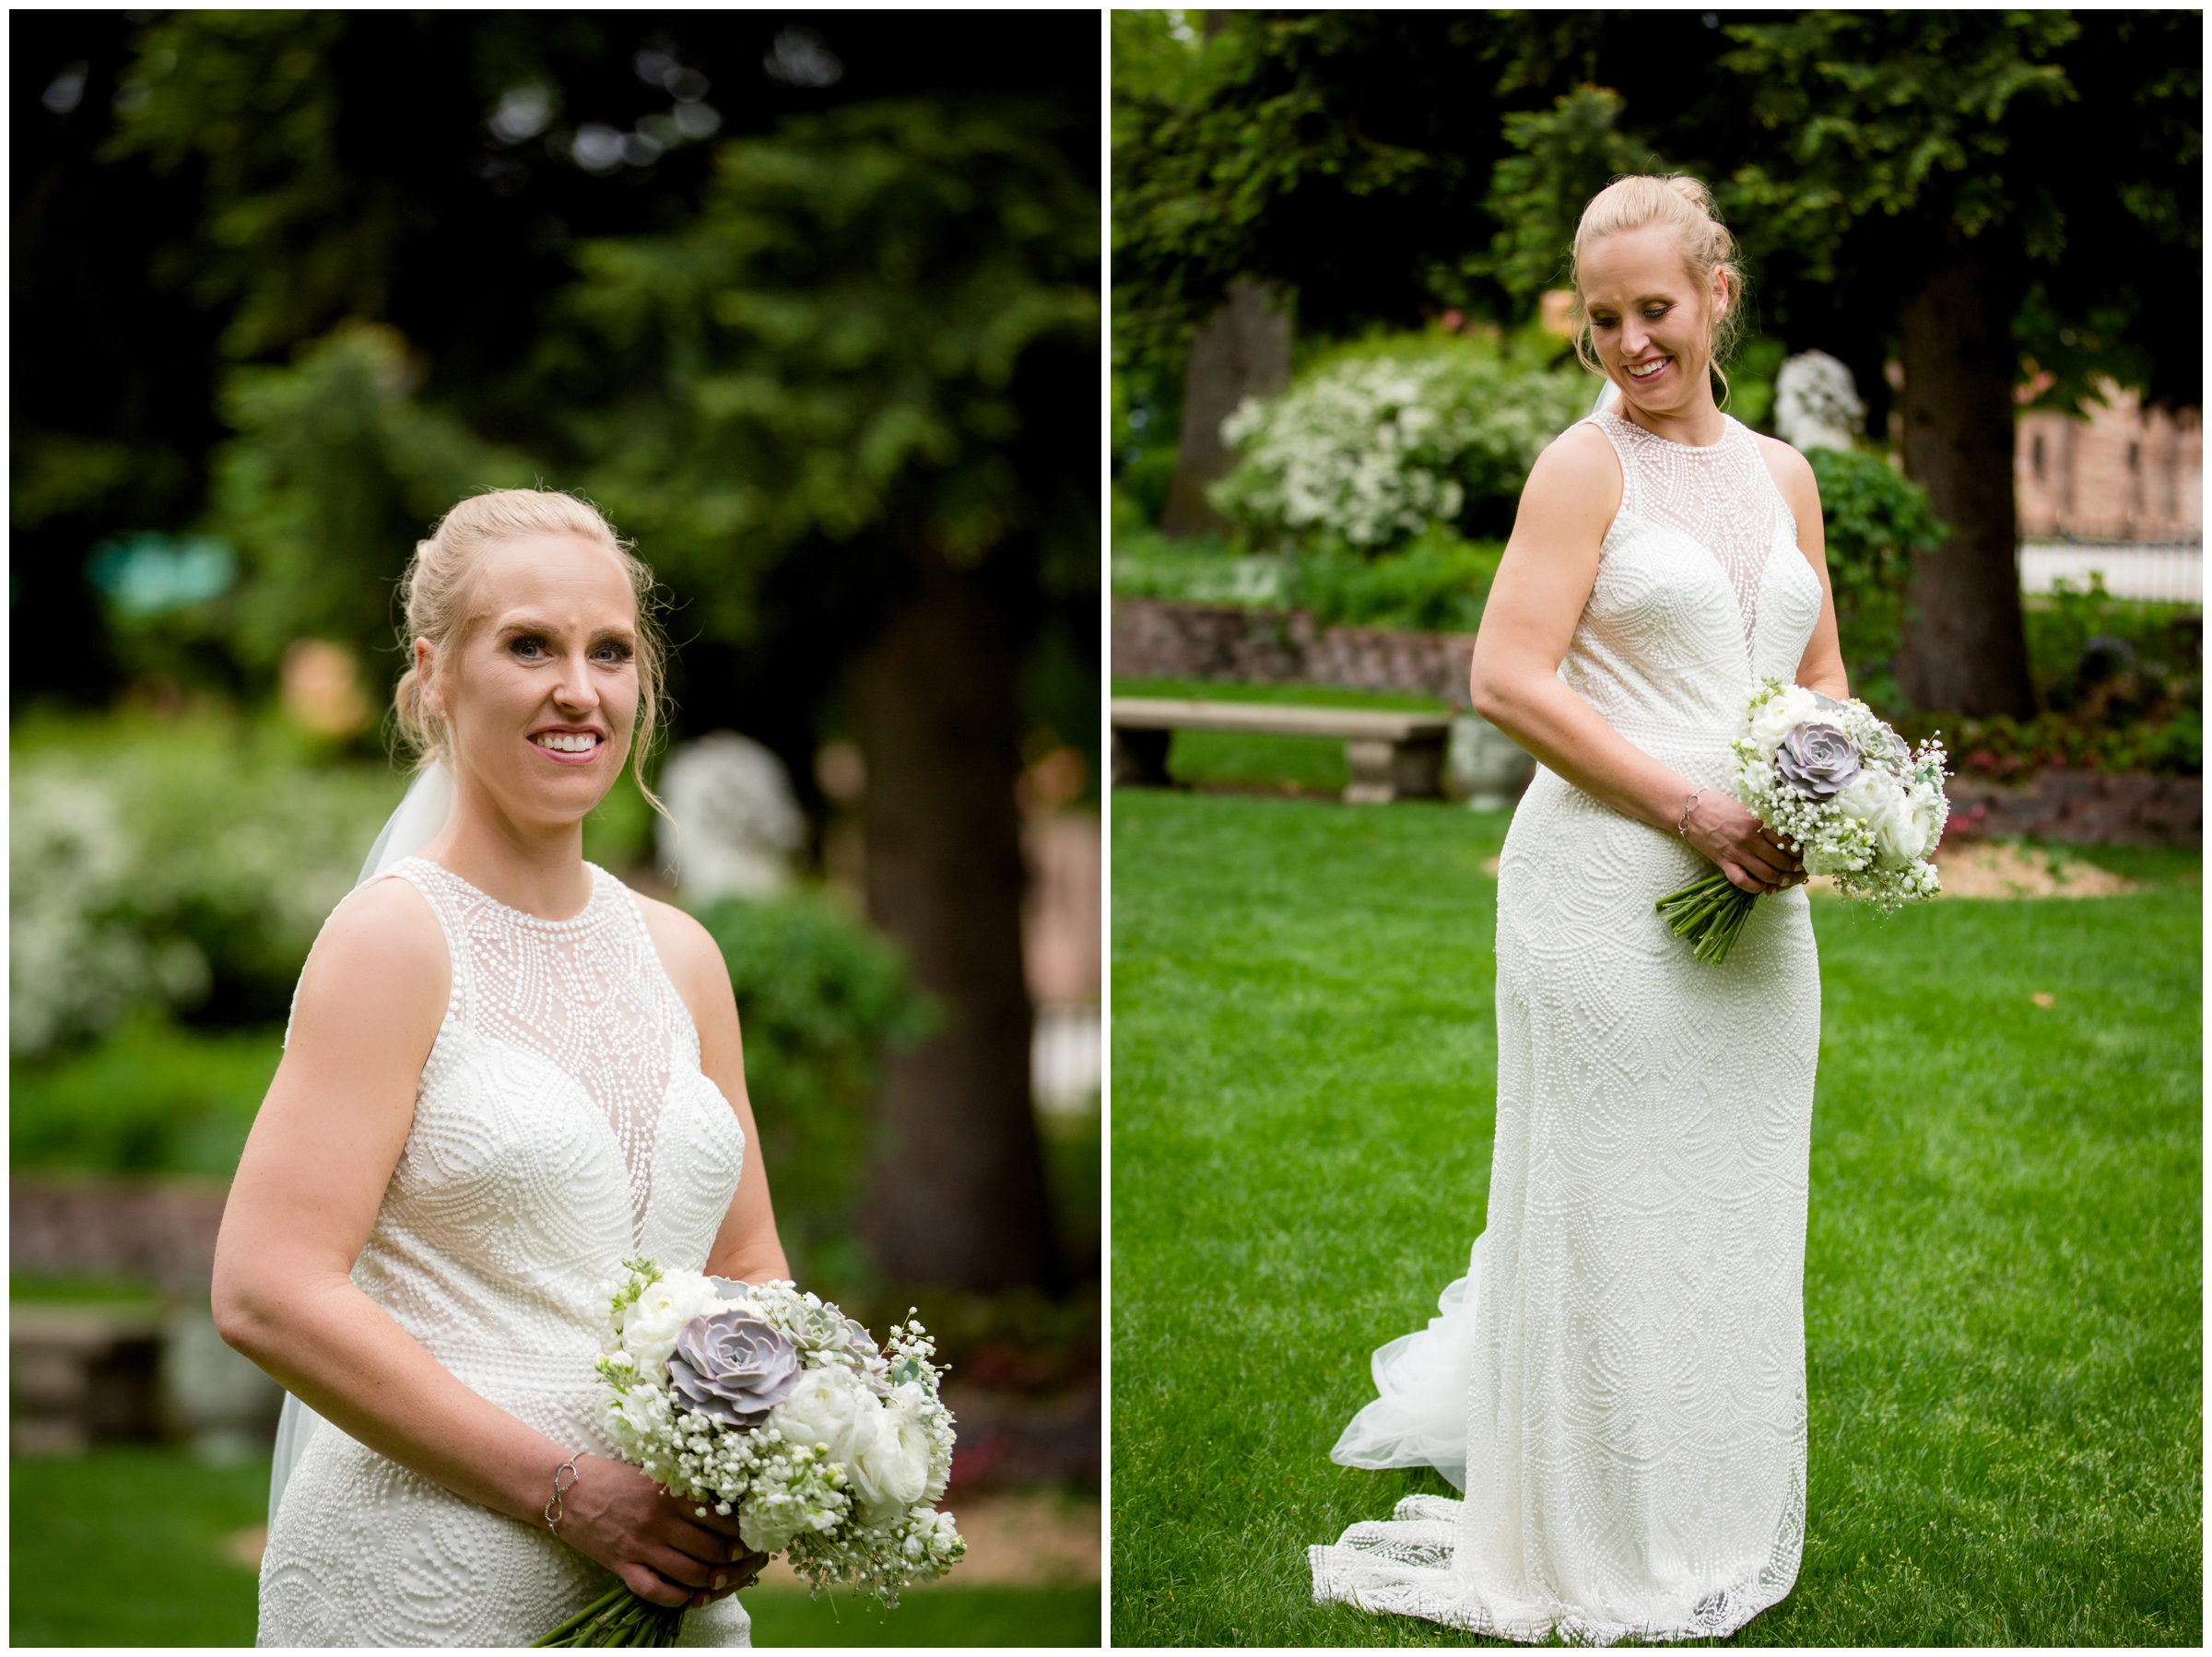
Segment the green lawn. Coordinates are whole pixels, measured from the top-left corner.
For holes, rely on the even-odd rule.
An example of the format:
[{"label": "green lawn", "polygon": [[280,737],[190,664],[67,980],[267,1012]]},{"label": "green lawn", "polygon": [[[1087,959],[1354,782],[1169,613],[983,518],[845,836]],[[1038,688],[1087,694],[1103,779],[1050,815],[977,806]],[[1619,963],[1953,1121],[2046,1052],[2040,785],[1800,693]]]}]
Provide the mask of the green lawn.
[{"label": "green lawn", "polygon": [[[232,1467],[210,1467],[180,1451],[150,1447],[107,1447],[78,1459],[11,1461],[10,1644],[21,1646],[251,1646],[256,1625],[256,1573],[226,1552],[225,1538],[265,1519],[269,1470],[265,1459]],[[817,1602],[796,1590],[746,1594],[759,1645],[1098,1645],[1100,1610],[1096,1588],[960,1587],[947,1585],[908,1593],[896,1612],[839,1597]]]},{"label": "green lawn", "polygon": [[[1339,796],[1348,781],[1341,739],[1183,731],[1173,734],[1168,762],[1169,774],[1181,782],[1200,786],[1255,789],[1266,793]],[[1445,704],[1436,699],[1412,693],[1374,691],[1296,683],[1268,684],[1118,676],[1112,681],[1112,696],[1278,703],[1391,711],[1445,711]]]},{"label": "green lawn", "polygon": [[[2132,897],[2080,901],[1933,903],[1888,919],[1817,903],[1826,1013],[1813,1146],[1806,1297],[1810,1426],[1808,1537],[1796,1591],[1735,1638],[1741,1644],[2198,1643],[2201,1628],[2200,862],[2193,852],[2091,854],[2146,886]],[[1338,1469],[1325,1451],[1371,1390],[1371,1349],[1423,1323],[1483,1222],[1494,1106],[1492,858],[1508,818],[1419,804],[1365,808],[1222,795],[1124,791],[1113,800],[1113,1639],[1124,1644],[1474,1644],[1440,1626],[1312,1604],[1303,1548],[1419,1489],[1450,1493],[1435,1475]]]}]

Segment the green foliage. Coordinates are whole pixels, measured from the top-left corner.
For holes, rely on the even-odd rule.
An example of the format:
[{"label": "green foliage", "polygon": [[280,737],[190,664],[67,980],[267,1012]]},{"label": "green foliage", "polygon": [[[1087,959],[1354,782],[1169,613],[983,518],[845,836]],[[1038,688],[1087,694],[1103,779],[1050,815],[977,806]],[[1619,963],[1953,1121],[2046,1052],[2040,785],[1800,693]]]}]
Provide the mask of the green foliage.
[{"label": "green foliage", "polygon": [[89,1048],[39,1060],[10,1063],[10,1164],[15,1168],[105,1173],[188,1173],[227,1180],[234,1172],[248,1133],[281,1056],[280,1036],[272,1029],[205,1033],[182,1029],[153,1017],[132,1021]]},{"label": "green foliage", "polygon": [[[1936,902],[1887,920],[1818,903],[1824,1028],[1813,1133],[1806,1283],[1809,1437],[1806,1556],[1794,1591],[1731,1644],[2187,1643],[2202,1622],[2200,880],[2194,851],[2126,853],[2140,894],[2079,902]],[[1312,1604],[1303,1549],[1414,1493],[1452,1494],[1433,1474],[1336,1468],[1326,1448],[1372,1391],[1372,1349],[1424,1323],[1482,1225],[1494,1112],[1495,857],[1506,818],[1411,804],[1376,811],[1203,794],[1122,795],[1113,818],[1113,1638],[1123,1645],[1477,1644],[1440,1625]],[[1253,1353],[1295,1353],[1296,1385],[1255,1382]]]},{"label": "green foliage", "polygon": [[776,135],[725,144],[696,220],[668,236],[582,243],[576,253],[583,280],[571,299],[578,333],[556,347],[547,373],[574,390],[610,359],[624,389],[597,407],[571,398],[566,417],[606,505],[649,546],[668,575],[700,594],[702,625],[727,639],[755,630],[755,585],[776,558],[803,543],[823,548],[886,533],[972,568],[1012,536],[1041,543],[1048,586],[1079,591],[1096,567],[1097,519],[1078,499],[1040,499],[1026,492],[1015,452],[1025,430],[1017,379],[1039,349],[1089,350],[1097,329],[1095,198],[1051,138],[1062,117],[1030,105],[967,101],[860,103],[787,123]]},{"label": "green foliage", "polygon": [[1950,751],[1952,773],[1999,781],[2026,781],[2045,767],[2196,777],[2202,770],[2202,707],[2187,704],[2159,718],[2109,725],[2065,713],[2044,711],[2024,722],[2007,717],[1956,718],[1913,713],[1896,721],[1900,733],[1915,742],[1939,734]]},{"label": "green foliage", "polygon": [[2198,606],[2117,599],[2105,591],[2101,577],[2093,573],[2086,584],[2059,580],[2049,594],[2032,597],[2023,605],[2031,667],[2040,699],[2053,711],[2120,722],[2153,716],[2164,705],[2202,709],[2202,611]]},{"label": "green foliage", "polygon": [[1747,90],[1753,123],[1773,135],[1780,153],[1737,167],[1720,193],[1724,207],[1767,248],[1786,248],[1806,260],[1813,280],[1833,279],[1847,233],[1862,218],[1924,211],[1971,241],[2006,219],[2018,219],[2030,253],[2053,259],[2064,247],[2064,215],[2041,181],[2012,172],[2004,162],[2015,145],[2006,120],[2058,108],[2077,96],[2054,56],[2079,30],[2065,11],[2003,13],[1815,11],[1778,23],[1730,25],[1728,35],[1738,43],[1721,64]]},{"label": "green foliage", "polygon": [[171,250],[155,272],[158,280],[186,287],[199,304],[233,306],[223,344],[231,355],[249,358],[304,338],[337,315],[381,313],[406,209],[397,189],[354,170],[339,150],[340,96],[334,57],[347,26],[340,12],[183,11],[157,16],[145,29],[115,99],[116,127],[106,152],[111,159],[143,155],[161,175],[176,176],[196,163],[205,204],[199,248]]},{"label": "green foliage", "polygon": [[1950,532],[1934,515],[1926,493],[1877,454],[1820,448],[1807,452],[1821,501],[1828,566],[1836,605],[1843,657],[1854,693],[1878,709],[1897,710],[1901,702],[1893,671],[1914,555],[1938,546]]},{"label": "green foliage", "polygon": [[170,722],[138,718],[19,723],[11,740],[11,1048],[30,1054],[110,1028],[135,1011],[173,1007],[234,1024],[283,1018],[298,972],[325,917],[355,883],[363,852],[403,791],[402,781],[383,766],[333,762],[280,725],[206,714]]},{"label": "green foliage", "polygon": [[1157,599],[1196,604],[1224,604],[1260,608],[1280,607],[1286,601],[1288,559],[1277,554],[1247,555],[1211,536],[1169,537],[1141,527],[1117,538],[1111,553],[1112,592],[1119,597]]},{"label": "green foliage", "polygon": [[1241,451],[1238,464],[1209,493],[1214,506],[1262,547],[1297,546],[1371,551],[1390,547],[1439,524],[1467,529],[1507,522],[1538,452],[1588,407],[1595,382],[1576,370],[1556,364],[1557,343],[1432,332],[1370,338],[1325,353],[1300,372],[1285,394],[1265,403],[1249,402],[1224,424],[1224,435]]},{"label": "green foliage", "polygon": [[634,767],[625,767],[606,796],[583,822],[583,858],[620,876],[654,859],[657,817],[638,786]]},{"label": "green foliage", "polygon": [[214,525],[241,549],[248,572],[231,609],[229,634],[240,658],[266,673],[290,640],[308,635],[345,642],[366,663],[392,656],[397,615],[392,592],[417,542],[462,497],[492,488],[528,486],[535,474],[523,458],[484,443],[458,420],[414,399],[419,373],[398,334],[382,325],[352,322],[308,347],[289,367],[234,369],[223,388],[222,414],[238,434],[215,458]]},{"label": "green foliage", "polygon": [[1502,227],[1492,239],[1487,268],[1510,291],[1527,300],[1546,290],[1569,287],[1572,241],[1585,204],[1616,176],[1663,170],[1665,163],[1645,145],[1617,129],[1625,100],[1612,88],[1585,85],[1560,95],[1549,110],[1510,112],[1501,115],[1500,130],[1516,153],[1497,163],[1485,206]]},{"label": "green foliage", "polygon": [[1474,633],[1479,627],[1485,598],[1503,552],[1502,542],[1467,542],[1446,528],[1431,525],[1392,553],[1368,559],[1339,549],[1325,548],[1294,558],[1287,593],[1294,606],[1310,610],[1321,624],[1399,629]]},{"label": "green foliage", "polygon": [[1328,545],[1285,554],[1244,555],[1208,538],[1172,539],[1148,533],[1131,535],[1114,546],[1112,586],[1117,597],[1222,605],[1262,610],[1306,609],[1319,625],[1473,633],[1479,626],[1484,600],[1502,553],[1501,542],[1467,542],[1447,527],[1431,524],[1395,550],[1368,558],[1347,548]]},{"label": "green foliage", "polygon": [[870,1112],[884,1044],[920,1039],[934,1026],[933,1006],[912,988],[903,961],[893,947],[818,895],[800,891],[771,902],[725,898],[698,915],[720,948],[732,978],[745,1042],[747,1079],[786,1251],[801,1280],[837,1283],[865,1281],[864,1259],[849,1236],[850,1215],[873,1146]]},{"label": "green foliage", "polygon": [[1202,41],[1177,41],[1159,13],[1112,12],[1113,233],[1117,271],[1141,273],[1139,281],[1116,284],[1116,350],[1164,358],[1177,355],[1190,325],[1218,306],[1225,283],[1252,265],[1253,239],[1286,199],[1321,177],[1354,198],[1403,194],[1439,172],[1465,172],[1454,158],[1379,141],[1345,118],[1325,76],[1287,81],[1276,69],[1283,56],[1306,56],[1324,63],[1355,41],[1366,24],[1352,14],[1223,14],[1219,29]]}]

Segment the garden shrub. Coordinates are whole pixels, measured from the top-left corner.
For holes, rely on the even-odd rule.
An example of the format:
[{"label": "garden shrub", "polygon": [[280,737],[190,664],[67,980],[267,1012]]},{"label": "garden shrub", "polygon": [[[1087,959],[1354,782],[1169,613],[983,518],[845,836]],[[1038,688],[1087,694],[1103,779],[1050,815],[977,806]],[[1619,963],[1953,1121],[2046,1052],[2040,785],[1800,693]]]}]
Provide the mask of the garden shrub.
[{"label": "garden shrub", "polygon": [[1574,366],[1554,366],[1554,342],[1509,345],[1487,336],[1433,333],[1382,336],[1337,348],[1304,370],[1282,395],[1265,402],[1250,399],[1224,423],[1224,435],[1241,454],[1235,467],[1209,491],[1213,503],[1257,548],[1339,547],[1368,553],[1384,551],[1438,524],[1467,531],[1501,526],[1542,448],[1590,406],[1596,382]]},{"label": "garden shrub", "polygon": [[166,721],[145,718],[39,723],[18,728],[10,748],[10,1046],[17,1054],[38,1053],[106,1031],[136,1013],[171,1010],[218,1024],[268,1023],[284,1017],[300,967],[329,911],[355,883],[364,853],[405,786],[388,766],[317,761],[310,745],[274,722],[251,723],[210,714]]},{"label": "garden shrub", "polygon": [[796,890],[767,901],[726,897],[697,913],[723,953],[735,994],[745,1045],[747,1087],[759,1127],[783,1243],[800,1279],[844,1285],[865,1281],[865,1263],[849,1235],[852,1210],[874,1145],[870,1123],[882,1050],[888,1042],[919,1039],[935,1024],[934,1006],[913,988],[897,948],[814,891]]},{"label": "garden shrub", "polygon": [[9,1125],[12,1168],[96,1173],[188,1173],[227,1179],[233,1173],[249,1131],[282,1054],[274,1028],[219,1032],[183,1030],[157,1016],[135,1017],[90,1048],[11,1063]]},{"label": "garden shrub", "polygon": [[1819,489],[1830,582],[1834,594],[1842,654],[1854,693],[1879,710],[1895,713],[1904,706],[1894,674],[1912,558],[1917,551],[1935,548],[1950,532],[1935,517],[1926,493],[1877,454],[1821,448],[1806,452]]},{"label": "garden shrub", "polygon": [[2086,584],[2058,580],[2049,594],[2029,598],[2024,617],[2031,667],[2039,697],[2052,711],[2122,720],[2155,716],[2163,703],[2201,708],[2201,610],[2195,606],[2115,598],[2105,590],[2100,577],[2092,573]]},{"label": "garden shrub", "polygon": [[1501,542],[1467,542],[1442,526],[1432,526],[1391,554],[1369,559],[1336,548],[1322,548],[1294,558],[1287,587],[1294,603],[1324,624],[1469,633],[1478,629],[1484,600],[1504,548]]}]

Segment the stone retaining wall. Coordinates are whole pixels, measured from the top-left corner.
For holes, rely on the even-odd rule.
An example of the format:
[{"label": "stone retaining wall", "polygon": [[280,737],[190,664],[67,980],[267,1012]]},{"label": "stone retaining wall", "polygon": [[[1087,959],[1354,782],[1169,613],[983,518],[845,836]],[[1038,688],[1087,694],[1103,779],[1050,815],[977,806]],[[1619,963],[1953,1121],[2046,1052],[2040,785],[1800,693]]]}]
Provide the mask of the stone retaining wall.
[{"label": "stone retaining wall", "polygon": [[1946,840],[2025,836],[2078,844],[2202,846],[2202,779],[2047,769],[2027,786],[2000,786],[1968,776],[1953,777],[1947,789],[1953,805]]},{"label": "stone retaining wall", "polygon": [[205,1301],[208,1294],[214,1250],[228,1189],[222,1182],[176,1180],[54,1181],[18,1178],[11,1182],[10,1264],[20,1272],[104,1275],[142,1278],[176,1301]]},{"label": "stone retaining wall", "polygon": [[1112,606],[1111,668],[1115,675],[1135,677],[1211,678],[1261,683],[1297,682],[1435,696],[1453,708],[1466,708],[1473,636],[1317,626],[1311,613],[1256,611],[1227,606],[1116,599]]}]

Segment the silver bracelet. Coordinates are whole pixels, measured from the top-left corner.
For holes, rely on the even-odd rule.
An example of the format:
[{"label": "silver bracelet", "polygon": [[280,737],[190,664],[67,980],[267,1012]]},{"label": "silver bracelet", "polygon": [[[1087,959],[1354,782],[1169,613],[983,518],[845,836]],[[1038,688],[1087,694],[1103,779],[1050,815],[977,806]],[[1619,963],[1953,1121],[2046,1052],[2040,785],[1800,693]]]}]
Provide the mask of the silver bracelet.
[{"label": "silver bracelet", "polygon": [[1678,836],[1686,839],[1688,819],[1701,797],[1703,790],[1700,788],[1687,797],[1684,810],[1677,827]]},{"label": "silver bracelet", "polygon": [[[580,1475],[574,1462],[586,1451],[578,1451],[556,1470],[554,1475],[554,1492],[543,1513],[549,1529],[558,1534],[558,1524],[565,1514],[563,1498],[568,1491],[573,1488]],[[561,1476],[564,1472],[568,1475],[567,1483],[563,1484]]]}]

